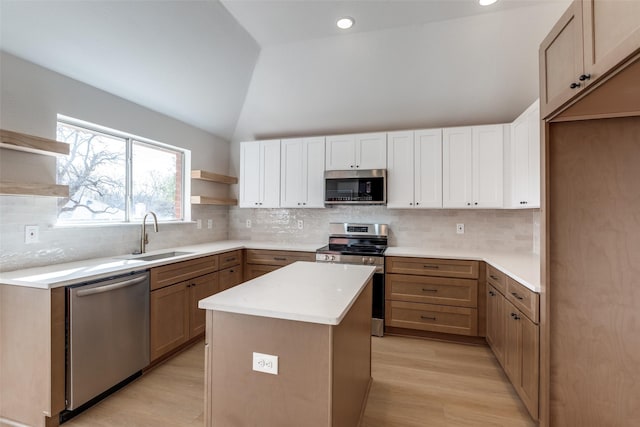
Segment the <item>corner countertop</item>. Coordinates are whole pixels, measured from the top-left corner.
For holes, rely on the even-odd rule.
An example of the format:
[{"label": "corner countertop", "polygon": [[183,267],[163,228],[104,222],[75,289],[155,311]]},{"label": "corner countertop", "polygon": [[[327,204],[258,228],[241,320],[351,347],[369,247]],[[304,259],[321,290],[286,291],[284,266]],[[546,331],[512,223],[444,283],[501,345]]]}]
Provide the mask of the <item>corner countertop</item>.
[{"label": "corner countertop", "polygon": [[[124,255],[78,261],[0,273],[0,284],[20,286],[44,289],[48,289],[97,280],[147,269],[171,263],[178,262],[245,248],[310,252],[314,252],[326,244],[302,244],[236,241],[218,241],[218,242],[162,249],[136,256]],[[163,253],[172,251],[181,252],[188,252],[188,254],[151,261],[143,261],[135,258]]]},{"label": "corner countertop", "polygon": [[462,249],[453,249],[410,247],[389,247],[385,252],[385,256],[412,257],[437,258],[444,259],[460,259],[484,261],[509,276],[534,292],[540,292],[540,259],[539,255],[531,253],[502,252],[496,251],[477,251]]},{"label": "corner countertop", "polygon": [[[125,255],[85,260],[0,273],[0,284],[48,289],[101,279],[143,270],[167,264],[240,249],[257,249],[314,252],[327,243],[306,243],[302,244],[247,241],[219,241],[217,242],[157,250],[143,255],[145,256],[172,251],[189,252],[189,254],[152,261],[140,261],[135,256]],[[540,257],[532,253],[519,253],[477,250],[410,247],[390,247],[385,252],[385,256],[423,257],[428,258],[463,259],[485,261],[535,292],[540,292]]]},{"label": "corner countertop", "polygon": [[375,267],[369,266],[304,262],[297,262],[199,301],[198,307],[203,309],[306,322],[330,325],[339,325],[374,273]]}]

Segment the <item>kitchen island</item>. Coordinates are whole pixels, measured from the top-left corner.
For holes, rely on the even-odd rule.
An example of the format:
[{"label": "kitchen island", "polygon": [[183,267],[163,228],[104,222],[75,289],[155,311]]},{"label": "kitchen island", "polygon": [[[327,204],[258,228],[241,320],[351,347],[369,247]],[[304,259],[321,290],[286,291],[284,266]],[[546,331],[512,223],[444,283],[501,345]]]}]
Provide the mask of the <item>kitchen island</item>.
[{"label": "kitchen island", "polygon": [[[248,425],[293,426],[356,426],[363,413],[371,381],[371,300],[373,267],[298,262],[200,301],[199,307],[207,310],[205,354],[205,426]],[[265,359],[256,360],[255,353],[277,356],[277,375],[254,370],[255,359],[259,368],[274,368],[273,364],[265,366]]]}]

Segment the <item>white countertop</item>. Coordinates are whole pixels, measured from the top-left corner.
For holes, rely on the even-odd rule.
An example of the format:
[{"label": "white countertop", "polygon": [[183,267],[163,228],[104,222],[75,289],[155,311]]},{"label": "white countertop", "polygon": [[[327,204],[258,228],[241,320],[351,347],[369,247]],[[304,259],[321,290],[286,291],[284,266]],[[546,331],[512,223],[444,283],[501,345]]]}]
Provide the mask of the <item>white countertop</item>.
[{"label": "white countertop", "polygon": [[491,251],[474,251],[462,249],[425,248],[417,247],[389,247],[385,252],[385,256],[418,257],[449,259],[460,259],[484,261],[501,271],[531,290],[535,292],[540,292],[540,259],[539,255],[531,253],[522,253]]},{"label": "white countertop", "polygon": [[[129,255],[117,256],[79,261],[0,273],[0,283],[4,284],[47,289],[101,279],[116,275],[139,271],[162,265],[244,248],[293,251],[314,252],[327,243],[307,244],[281,243],[246,241],[220,241],[211,243],[163,249],[140,255],[145,256],[174,251],[179,252],[190,252],[190,254],[152,261],[140,261]],[[426,248],[418,247],[390,247],[385,251],[385,256],[397,256],[476,260],[485,261],[535,292],[540,292],[540,256],[530,253],[512,253],[493,251],[473,251],[461,249]]]},{"label": "white countertop", "polygon": [[375,271],[373,266],[348,265],[304,262],[297,262],[199,301],[198,307],[203,309],[306,322],[331,325],[338,325],[347,313]]},{"label": "white countertop", "polygon": [[[150,252],[138,256],[124,255],[78,261],[0,273],[0,283],[3,284],[48,289],[125,274],[175,262],[184,261],[204,256],[211,255],[244,248],[314,252],[325,244],[288,244],[236,241],[220,241],[211,243],[163,249]],[[151,261],[143,261],[134,259],[137,257],[153,255],[172,251],[181,252],[189,252],[189,254]]]}]

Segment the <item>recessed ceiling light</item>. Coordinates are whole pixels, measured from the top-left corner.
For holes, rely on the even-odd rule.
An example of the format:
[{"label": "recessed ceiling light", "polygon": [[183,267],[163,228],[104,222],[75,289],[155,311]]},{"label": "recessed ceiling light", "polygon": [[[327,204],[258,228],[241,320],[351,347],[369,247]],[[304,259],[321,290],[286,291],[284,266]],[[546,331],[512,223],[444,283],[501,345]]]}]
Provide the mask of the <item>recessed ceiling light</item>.
[{"label": "recessed ceiling light", "polygon": [[349,17],[343,17],[339,19],[338,19],[336,23],[337,27],[341,29],[347,29],[351,28],[354,24],[355,20],[353,18]]},{"label": "recessed ceiling light", "polygon": [[479,4],[482,6],[488,6],[493,4],[498,0],[479,0]]}]

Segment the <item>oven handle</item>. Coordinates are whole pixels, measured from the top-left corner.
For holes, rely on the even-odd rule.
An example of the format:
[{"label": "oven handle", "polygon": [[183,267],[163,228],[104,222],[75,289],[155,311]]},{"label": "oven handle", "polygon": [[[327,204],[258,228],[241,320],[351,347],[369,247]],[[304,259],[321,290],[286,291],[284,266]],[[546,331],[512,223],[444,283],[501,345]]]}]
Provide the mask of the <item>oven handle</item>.
[{"label": "oven handle", "polygon": [[84,290],[79,290],[75,293],[77,297],[82,297],[111,291],[134,285],[144,282],[147,279],[145,275],[144,277],[132,279],[126,281],[98,287]]}]

